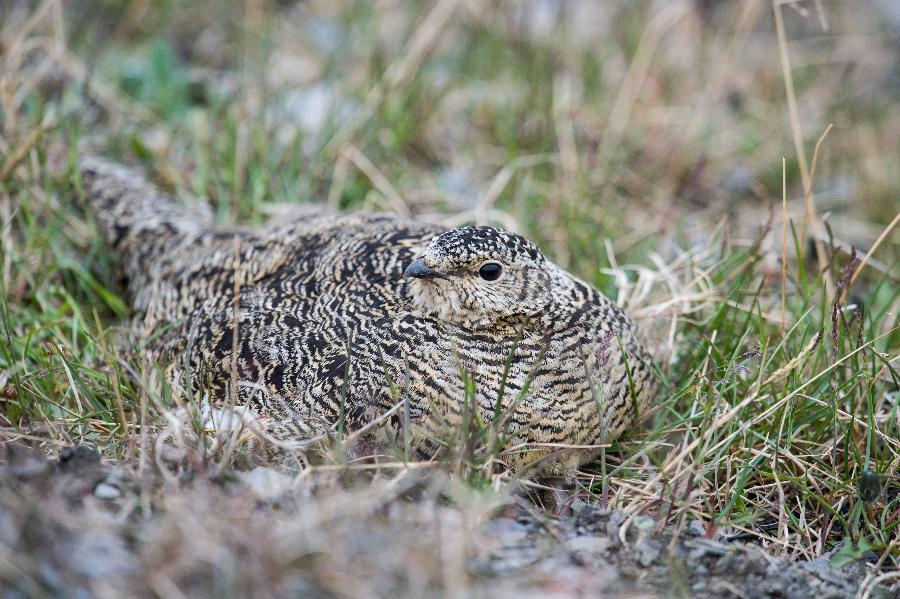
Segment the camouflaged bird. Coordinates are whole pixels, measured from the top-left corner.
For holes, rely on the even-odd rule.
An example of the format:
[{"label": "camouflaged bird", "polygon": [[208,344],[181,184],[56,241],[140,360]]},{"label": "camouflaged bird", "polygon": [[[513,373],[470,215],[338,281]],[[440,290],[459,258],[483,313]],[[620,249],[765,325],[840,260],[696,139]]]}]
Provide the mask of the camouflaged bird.
[{"label": "camouflaged bird", "polygon": [[134,171],[90,157],[80,162],[85,199],[105,240],[121,260],[146,357],[167,367],[173,386],[214,401],[229,397],[234,379],[240,401],[265,418],[271,427],[299,439],[334,429],[341,416],[348,430],[358,429],[406,400],[413,445],[433,448],[460,427],[474,398],[483,421],[504,417],[506,461],[514,466],[530,463],[553,452],[557,465],[573,466],[597,454],[596,445],[614,439],[646,409],[656,390],[648,357],[628,316],[601,293],[548,260],[534,244],[519,235],[487,226],[448,229],[390,215],[357,213],[296,219],[251,229],[222,227],[164,197]]}]

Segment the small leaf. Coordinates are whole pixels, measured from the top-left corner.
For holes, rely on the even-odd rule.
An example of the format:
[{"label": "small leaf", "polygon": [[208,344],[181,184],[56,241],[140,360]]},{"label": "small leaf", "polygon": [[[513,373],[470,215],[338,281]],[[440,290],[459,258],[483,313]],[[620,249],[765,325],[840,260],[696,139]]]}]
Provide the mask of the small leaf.
[{"label": "small leaf", "polygon": [[862,537],[855,546],[849,537],[846,537],[842,546],[832,558],[830,562],[832,567],[838,569],[860,559],[875,547],[866,537]]}]

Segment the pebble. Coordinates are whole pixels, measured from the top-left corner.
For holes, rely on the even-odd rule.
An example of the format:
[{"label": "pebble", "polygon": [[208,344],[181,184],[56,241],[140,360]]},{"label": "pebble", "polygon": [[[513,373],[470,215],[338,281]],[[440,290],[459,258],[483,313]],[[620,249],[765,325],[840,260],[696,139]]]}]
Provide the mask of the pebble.
[{"label": "pebble", "polygon": [[566,545],[569,550],[576,552],[583,552],[595,555],[602,555],[608,552],[610,541],[609,537],[591,536],[577,536],[566,541]]},{"label": "pebble", "polygon": [[131,552],[122,538],[110,531],[94,531],[75,540],[67,565],[75,572],[92,580],[98,581],[121,576],[126,576],[135,572],[139,566],[138,560]]},{"label": "pebble", "polygon": [[660,543],[656,540],[652,539],[639,544],[636,549],[638,553],[638,560],[641,565],[646,568],[653,564],[659,555],[662,547]]},{"label": "pebble", "polygon": [[688,555],[688,560],[695,561],[700,559],[707,555],[712,555],[718,557],[728,554],[728,549],[712,542],[704,540],[695,541],[696,545],[691,548]]},{"label": "pebble", "polygon": [[236,473],[239,479],[254,495],[260,501],[275,501],[283,497],[291,492],[294,481],[292,477],[271,468],[261,467],[256,467],[249,471]]},{"label": "pebble", "polygon": [[592,506],[579,498],[575,498],[571,505],[571,509],[573,514],[578,515],[587,508]]},{"label": "pebble", "polygon": [[183,450],[171,445],[164,445],[160,450],[159,456],[162,461],[170,465],[176,465],[182,463],[187,453]]},{"label": "pebble", "polygon": [[100,499],[109,500],[117,499],[122,496],[121,490],[116,486],[103,482],[102,482],[96,486],[93,492],[94,496]]},{"label": "pebble", "polygon": [[78,445],[64,448],[60,453],[58,459],[61,470],[65,472],[76,472],[86,468],[93,468],[100,465],[100,457],[96,450],[86,445]]},{"label": "pebble", "polygon": [[801,568],[809,572],[813,573],[820,578],[834,584],[841,584],[844,580],[831,566],[829,556],[824,555],[801,564]]},{"label": "pebble", "polygon": [[606,526],[607,535],[617,540],[619,529],[625,519],[623,512],[619,511],[615,511],[610,516]]},{"label": "pebble", "polygon": [[525,542],[529,534],[530,530],[526,525],[522,524],[511,518],[497,518],[487,523],[483,529],[484,534],[489,535],[498,539],[500,545],[507,546],[512,546]]},{"label": "pebble", "polygon": [[694,519],[692,519],[687,527],[685,532],[689,535],[697,537],[703,537],[706,533],[705,527],[701,521]]},{"label": "pebble", "polygon": [[10,444],[6,447],[7,459],[8,463],[7,470],[14,477],[21,480],[27,480],[41,476],[50,471],[50,463],[40,451],[22,445],[14,444]]}]

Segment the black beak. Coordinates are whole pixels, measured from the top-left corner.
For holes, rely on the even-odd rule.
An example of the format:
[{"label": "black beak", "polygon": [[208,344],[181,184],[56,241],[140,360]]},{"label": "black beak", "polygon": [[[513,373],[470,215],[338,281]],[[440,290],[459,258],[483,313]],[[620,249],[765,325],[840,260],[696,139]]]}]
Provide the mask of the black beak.
[{"label": "black beak", "polygon": [[441,276],[438,272],[426,266],[421,259],[417,259],[410,264],[403,273],[404,278],[410,277],[424,279],[433,279]]}]

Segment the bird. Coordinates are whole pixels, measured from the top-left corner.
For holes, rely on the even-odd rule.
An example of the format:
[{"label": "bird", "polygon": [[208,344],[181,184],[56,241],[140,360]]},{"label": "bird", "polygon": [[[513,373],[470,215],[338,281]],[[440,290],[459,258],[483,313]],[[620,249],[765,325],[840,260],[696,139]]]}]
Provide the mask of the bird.
[{"label": "bird", "polygon": [[389,416],[418,451],[438,451],[473,421],[496,428],[502,462],[513,469],[549,464],[551,468],[573,468],[596,457],[601,447],[616,439],[650,409],[658,388],[654,365],[630,316],[598,290],[554,263],[531,241],[513,232],[489,226],[446,227],[386,213],[321,213],[248,227],[217,224],[209,214],[183,205],[161,193],[140,172],[94,155],[80,158],[80,198],[122,269],[133,314],[132,325],[143,359],[164,369],[170,387],[186,397],[221,402],[231,398],[255,412],[279,438],[302,439],[320,435],[363,430]]}]

